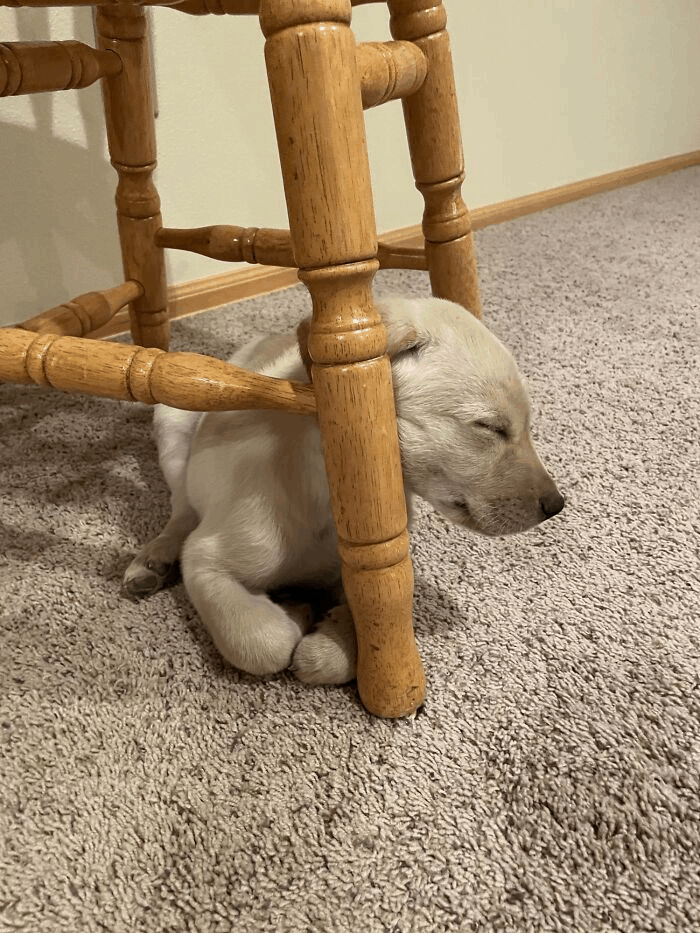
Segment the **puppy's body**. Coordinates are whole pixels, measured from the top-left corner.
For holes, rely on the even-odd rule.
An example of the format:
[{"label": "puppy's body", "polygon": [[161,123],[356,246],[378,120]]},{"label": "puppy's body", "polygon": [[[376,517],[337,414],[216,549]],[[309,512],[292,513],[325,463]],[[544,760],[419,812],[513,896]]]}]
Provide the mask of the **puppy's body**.
[{"label": "puppy's body", "polygon": [[[313,418],[274,412],[190,413],[157,406],[155,424],[161,467],[171,490],[173,514],[165,529],[126,570],[125,587],[134,595],[157,590],[179,556],[188,593],[223,656],[235,666],[252,673],[271,673],[293,664],[296,674],[308,682],[342,682],[353,677],[355,657],[354,629],[346,607],[335,608],[310,635],[308,607],[275,604],[267,594],[292,585],[339,591],[340,565],[318,427]],[[457,305],[437,299],[418,301],[391,299],[381,309],[388,332],[406,495],[419,494],[452,520],[488,535],[519,532],[560,511],[565,503],[538,458],[529,435],[529,406],[526,390],[511,355],[482,324]],[[273,376],[301,380],[308,378],[294,335],[259,339],[241,349],[229,362]]]}]

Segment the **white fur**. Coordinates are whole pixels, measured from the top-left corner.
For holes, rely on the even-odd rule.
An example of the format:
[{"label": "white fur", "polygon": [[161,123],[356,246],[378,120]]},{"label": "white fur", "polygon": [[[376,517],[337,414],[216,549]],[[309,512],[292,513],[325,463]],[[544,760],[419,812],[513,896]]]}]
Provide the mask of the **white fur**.
[{"label": "white fur", "polygon": [[[272,673],[290,666],[301,679],[311,683],[340,683],[354,677],[356,646],[351,616],[346,606],[332,608],[312,632],[313,610],[304,603],[270,599],[269,593],[292,585],[339,592],[340,566],[318,427],[312,418],[276,412],[254,411],[198,414],[156,406],[155,429],[161,466],[172,495],[172,516],[163,532],[146,546],[125,572],[125,589],[133,595],[144,595],[162,586],[179,556],[186,589],[221,654],[234,666],[254,674]],[[412,300],[396,298],[380,306],[389,340],[406,495],[418,494],[452,520],[481,533],[499,535],[523,531],[560,510],[564,502],[531,445],[528,394],[512,356],[481,322],[457,305],[440,299]],[[306,381],[307,377],[294,336],[259,338],[236,353],[229,362],[273,376]]]}]

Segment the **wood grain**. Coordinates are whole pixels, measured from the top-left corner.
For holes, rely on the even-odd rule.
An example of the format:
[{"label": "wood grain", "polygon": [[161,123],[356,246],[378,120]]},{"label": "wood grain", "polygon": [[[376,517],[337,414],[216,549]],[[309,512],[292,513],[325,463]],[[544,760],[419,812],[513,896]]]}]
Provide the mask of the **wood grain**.
[{"label": "wood grain", "polygon": [[[240,262],[287,267],[297,269],[297,264],[289,231],[270,228],[247,228],[231,225],[215,225],[210,227],[186,229],[163,228],[156,235],[156,242],[163,247],[190,251],[215,259],[227,262]],[[377,254],[381,269],[400,268],[428,270],[423,245],[406,246],[397,244],[389,237],[378,243]]]},{"label": "wood grain", "polygon": [[428,65],[424,54],[414,43],[394,41],[390,42],[363,43],[356,47],[357,65],[360,76],[363,109],[368,109],[391,100],[402,98],[416,92],[423,84],[426,78]]},{"label": "wood grain", "polygon": [[121,59],[112,51],[101,51],[76,41],[44,41],[0,43],[0,96],[11,96],[88,87],[103,76],[119,74],[122,67]]},{"label": "wood grain", "polygon": [[200,354],[173,352],[46,333],[36,334],[22,329],[4,328],[0,332],[0,381],[48,386],[65,391],[78,392],[125,401],[139,401],[151,405],[159,402],[181,409],[195,411],[223,411],[241,409],[272,409],[313,416],[316,407],[313,388],[307,384],[264,376]]},{"label": "wood grain", "polygon": [[139,282],[144,290],[142,296],[133,303],[130,310],[132,336],[136,344],[167,349],[169,334],[166,275],[163,250],[155,242],[156,233],[163,227],[160,211],[160,201],[152,178],[156,163],[155,122],[151,89],[145,14],[139,7],[126,4],[98,6],[96,25],[99,48],[116,52],[124,66],[119,74],[105,78],[102,83],[108,143],[112,163],[119,176],[116,195],[117,219],[125,278]]},{"label": "wood grain", "polygon": [[211,258],[229,262],[243,262],[292,267],[296,268],[297,264],[294,255],[289,231],[270,228],[248,228],[232,225],[216,225],[208,227],[187,229],[164,228],[156,233],[156,241],[160,247],[192,251]]},{"label": "wood grain", "polygon": [[464,166],[458,110],[449,38],[446,29],[446,14],[441,0],[388,0],[392,36],[396,39],[413,41],[425,56],[428,64],[428,74],[420,90],[402,100],[410,153],[416,185],[423,195],[425,204],[423,223],[427,259],[433,294],[458,302],[478,316],[481,312],[475,256],[469,214],[461,196],[461,185],[464,178]]},{"label": "wood grain", "polygon": [[59,335],[83,337],[92,333],[109,322],[118,310],[141,297],[143,290],[138,282],[129,282],[101,292],[92,292],[84,294],[55,308],[26,320],[17,326],[38,333],[51,333]]},{"label": "wood grain", "polygon": [[379,716],[400,716],[413,712],[424,698],[425,680],[412,629],[412,574],[406,530],[406,512],[389,360],[386,355],[386,332],[373,301],[371,284],[379,262],[355,41],[349,26],[351,10],[350,0],[311,0],[303,5],[290,0],[262,0],[259,19],[266,38],[265,55],[294,254],[312,298],[313,312],[308,344],[333,510],[338,535],[344,585],[358,636],[358,687],[364,706]]},{"label": "wood grain", "polygon": [[[222,15],[259,14],[260,0],[181,0],[181,2],[172,3],[168,0],[157,0],[158,3],[163,2],[167,3],[177,10],[194,15],[202,15],[209,14]],[[363,5],[371,3],[384,2],[384,0],[352,0],[352,6]]]}]

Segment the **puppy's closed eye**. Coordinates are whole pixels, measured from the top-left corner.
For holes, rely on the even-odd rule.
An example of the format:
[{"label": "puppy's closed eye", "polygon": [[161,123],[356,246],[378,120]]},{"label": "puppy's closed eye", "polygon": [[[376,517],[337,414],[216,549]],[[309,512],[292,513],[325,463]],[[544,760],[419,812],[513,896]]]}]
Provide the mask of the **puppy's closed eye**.
[{"label": "puppy's closed eye", "polygon": [[511,435],[510,426],[502,421],[478,420],[471,423],[474,427],[483,432],[488,432],[505,440],[509,439]]}]

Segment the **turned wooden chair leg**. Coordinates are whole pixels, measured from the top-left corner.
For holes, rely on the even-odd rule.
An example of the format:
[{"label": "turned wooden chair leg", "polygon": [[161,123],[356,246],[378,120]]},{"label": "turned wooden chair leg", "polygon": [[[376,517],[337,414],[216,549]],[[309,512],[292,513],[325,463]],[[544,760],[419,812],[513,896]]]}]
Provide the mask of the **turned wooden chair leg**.
[{"label": "turned wooden chair leg", "polygon": [[169,333],[164,251],[155,241],[156,232],[162,228],[159,197],[152,179],[156,163],[155,123],[150,84],[146,18],[142,9],[135,5],[119,4],[98,6],[96,25],[99,48],[116,52],[123,63],[120,73],[103,79],[103,93],[109,150],[112,162],[119,176],[116,196],[117,216],[125,278],[140,283],[144,294],[130,305],[132,339],[138,345],[167,349]]},{"label": "turned wooden chair leg", "polygon": [[372,299],[371,282],[379,263],[359,82],[355,65],[355,41],[350,28],[350,0],[316,0],[311,4],[285,0],[261,0],[260,21],[266,40],[265,53],[295,257],[313,300],[313,318],[309,338],[314,386],[343,570],[343,582],[356,627],[358,642],[358,688],[364,705],[380,716],[401,716],[414,712],[424,698],[425,681],[412,629],[413,573],[408,551],[407,521],[389,360],[386,355],[386,333]]},{"label": "turned wooden chair leg", "polygon": [[426,256],[434,295],[458,302],[478,316],[481,312],[473,238],[468,212],[461,196],[461,185],[464,179],[464,166],[458,110],[449,37],[446,31],[446,14],[441,0],[388,0],[393,38],[414,41],[428,59],[428,76],[421,89],[403,100],[405,123],[416,185],[423,195],[425,203],[423,231],[426,242]]}]

